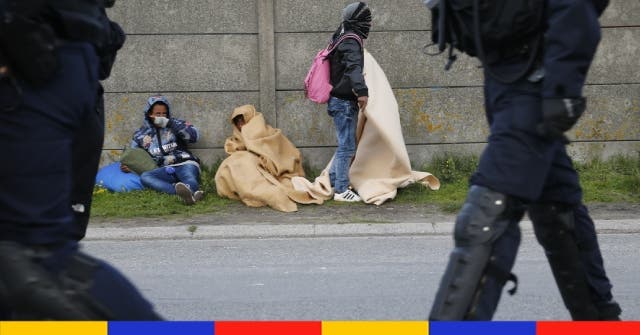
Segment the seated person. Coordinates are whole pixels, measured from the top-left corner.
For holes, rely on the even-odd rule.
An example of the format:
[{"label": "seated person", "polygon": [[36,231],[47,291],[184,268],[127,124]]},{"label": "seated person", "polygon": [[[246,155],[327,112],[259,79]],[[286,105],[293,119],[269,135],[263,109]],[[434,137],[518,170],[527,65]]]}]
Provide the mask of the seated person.
[{"label": "seated person", "polygon": [[235,109],[229,119],[233,127],[233,135],[225,140],[225,151],[229,156],[222,162],[215,175],[216,188],[219,195],[223,197],[239,200],[248,206],[255,207],[269,206],[274,209],[286,212],[292,212],[297,210],[297,203],[322,203],[322,200],[312,198],[305,192],[295,191],[290,179],[295,176],[304,177],[301,155],[299,151],[280,130],[267,124],[262,114],[256,111],[255,107],[251,105],[245,105]]},{"label": "seated person", "polygon": [[246,124],[246,122],[243,115],[242,114],[235,116],[232,120],[233,124],[237,127],[239,131],[242,131],[242,127]]},{"label": "seated person", "polygon": [[[186,143],[195,143],[198,138],[198,130],[188,122],[172,117],[168,100],[163,96],[153,96],[148,99],[144,113],[143,126],[134,133],[131,148],[139,147],[146,150],[153,158],[159,167],[153,170],[142,173],[140,177],[143,185],[154,190],[170,194],[177,194],[187,205],[191,205],[205,197],[203,191],[199,190],[200,168],[199,159],[186,149]],[[122,172],[130,172],[129,168],[125,165],[121,165]]]}]

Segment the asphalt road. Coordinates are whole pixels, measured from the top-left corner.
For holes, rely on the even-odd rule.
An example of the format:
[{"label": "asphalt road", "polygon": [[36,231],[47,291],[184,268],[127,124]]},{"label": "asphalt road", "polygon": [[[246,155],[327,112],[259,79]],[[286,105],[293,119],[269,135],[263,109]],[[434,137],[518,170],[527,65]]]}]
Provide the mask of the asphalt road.
[{"label": "asphalt road", "polygon": [[[444,235],[418,236],[372,237],[326,237],[296,238],[143,240],[139,241],[105,240],[86,241],[83,245],[88,252],[109,261],[127,274],[168,320],[426,320],[452,244],[451,237]],[[516,296],[504,295],[494,320],[568,320],[569,316],[562,304],[543,253],[532,234],[525,232],[514,271],[521,281]],[[614,285],[614,295],[623,307],[623,319],[640,320],[640,282],[637,278],[640,271],[640,261],[637,255],[640,233],[600,234],[600,241],[608,274]]]}]

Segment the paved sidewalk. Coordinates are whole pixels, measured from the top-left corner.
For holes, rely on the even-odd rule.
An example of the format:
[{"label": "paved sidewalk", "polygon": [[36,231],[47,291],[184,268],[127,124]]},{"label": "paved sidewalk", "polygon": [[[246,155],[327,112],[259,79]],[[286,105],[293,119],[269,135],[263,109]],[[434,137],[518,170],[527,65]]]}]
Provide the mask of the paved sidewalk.
[{"label": "paved sidewalk", "polygon": [[[86,240],[198,239],[255,238],[350,236],[448,235],[452,232],[456,214],[443,212],[438,206],[426,204],[408,204],[390,202],[379,206],[359,204],[317,205],[299,206],[299,211],[292,213],[284,213],[267,208],[250,208],[238,203],[227,205],[224,210],[213,213],[188,217],[177,215],[169,217],[149,217],[122,219],[106,218],[92,219],[87,234]],[[590,204],[589,208],[599,233],[640,233],[640,204]],[[531,232],[532,228],[530,222],[522,221],[521,228],[526,233]]]},{"label": "paved sidewalk", "polygon": [[[319,237],[366,236],[396,236],[419,235],[450,235],[453,229],[453,222],[426,223],[422,222],[402,222],[400,223],[360,223],[338,224],[325,223],[319,224],[238,224],[216,225],[187,225],[144,227],[90,227],[85,240],[136,240],[177,239],[220,239],[243,238],[286,238]],[[638,219],[608,220],[596,220],[596,226],[599,234],[612,233],[640,233],[640,218]],[[530,221],[522,221],[521,226],[523,233],[532,233],[532,227]]]}]

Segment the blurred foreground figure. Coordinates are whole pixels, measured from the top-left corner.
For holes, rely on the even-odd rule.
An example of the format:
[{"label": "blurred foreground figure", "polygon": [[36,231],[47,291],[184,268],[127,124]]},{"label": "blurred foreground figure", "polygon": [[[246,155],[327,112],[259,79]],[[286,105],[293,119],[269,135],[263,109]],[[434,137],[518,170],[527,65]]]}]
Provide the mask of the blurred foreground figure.
[{"label": "blurred foreground figure", "polygon": [[527,211],[532,221],[538,242],[543,246],[564,303],[574,320],[617,320],[621,311],[611,294],[611,285],[606,275],[593,224],[582,201],[582,191],[577,173],[566,151],[567,140],[564,134],[575,124],[586,108],[586,100],[581,93],[600,38],[599,16],[608,4],[608,0],[550,0],[544,1],[522,0],[491,1],[471,0],[426,0],[433,13],[433,39],[442,53],[449,44],[449,68],[455,59],[454,48],[481,59],[484,67],[484,88],[486,115],[490,126],[488,145],[481,157],[478,169],[471,179],[471,185],[466,201],[457,218],[454,233],[455,247],[452,252],[429,316],[433,320],[492,320],[505,284],[513,280],[514,286],[508,293],[515,294],[518,279],[511,273],[521,238],[519,223]]},{"label": "blurred foreground figure", "polygon": [[99,82],[109,75],[117,50],[123,45],[125,36],[119,26],[107,18],[104,7],[113,5],[113,1],[88,0],[0,0],[0,145],[3,149],[4,158],[0,167],[0,319],[31,320],[160,320],[151,306],[122,274],[106,263],[79,251],[78,240],[82,238],[88,221],[93,186],[103,140],[104,129],[102,89]]}]

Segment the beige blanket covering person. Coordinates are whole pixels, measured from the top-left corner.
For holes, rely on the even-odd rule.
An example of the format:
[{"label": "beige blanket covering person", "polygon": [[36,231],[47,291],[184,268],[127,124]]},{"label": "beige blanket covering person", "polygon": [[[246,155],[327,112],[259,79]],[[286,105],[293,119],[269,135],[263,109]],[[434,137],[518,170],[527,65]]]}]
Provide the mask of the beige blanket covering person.
[{"label": "beige blanket covering person", "polygon": [[[251,105],[245,105],[235,109],[229,120],[233,126],[233,135],[225,140],[225,150],[229,155],[221,164],[216,173],[215,180],[217,192],[220,196],[242,201],[246,206],[259,207],[267,205],[274,209],[286,212],[292,212],[297,210],[297,203],[323,203],[321,199],[311,197],[307,192],[295,190],[291,182],[291,177],[304,177],[300,152],[281,131],[266,124],[264,117]],[[232,119],[238,115],[243,115],[246,124],[240,129],[234,125]]]},{"label": "beige blanket covering person", "polygon": [[[418,182],[433,190],[439,189],[440,183],[436,177],[427,172],[412,171],[403,136],[399,115],[398,105],[385,73],[370,53],[364,50],[364,70],[365,78],[369,91],[369,100],[365,111],[360,111],[358,123],[358,142],[356,154],[350,169],[349,175],[351,184],[365,203],[380,205],[386,201],[395,197],[397,193],[397,189]],[[332,161],[327,166],[320,176],[312,183],[304,178],[298,177],[292,178],[292,183],[297,190],[308,192],[311,197],[326,200],[331,198],[333,191],[329,180],[328,171]]]}]

